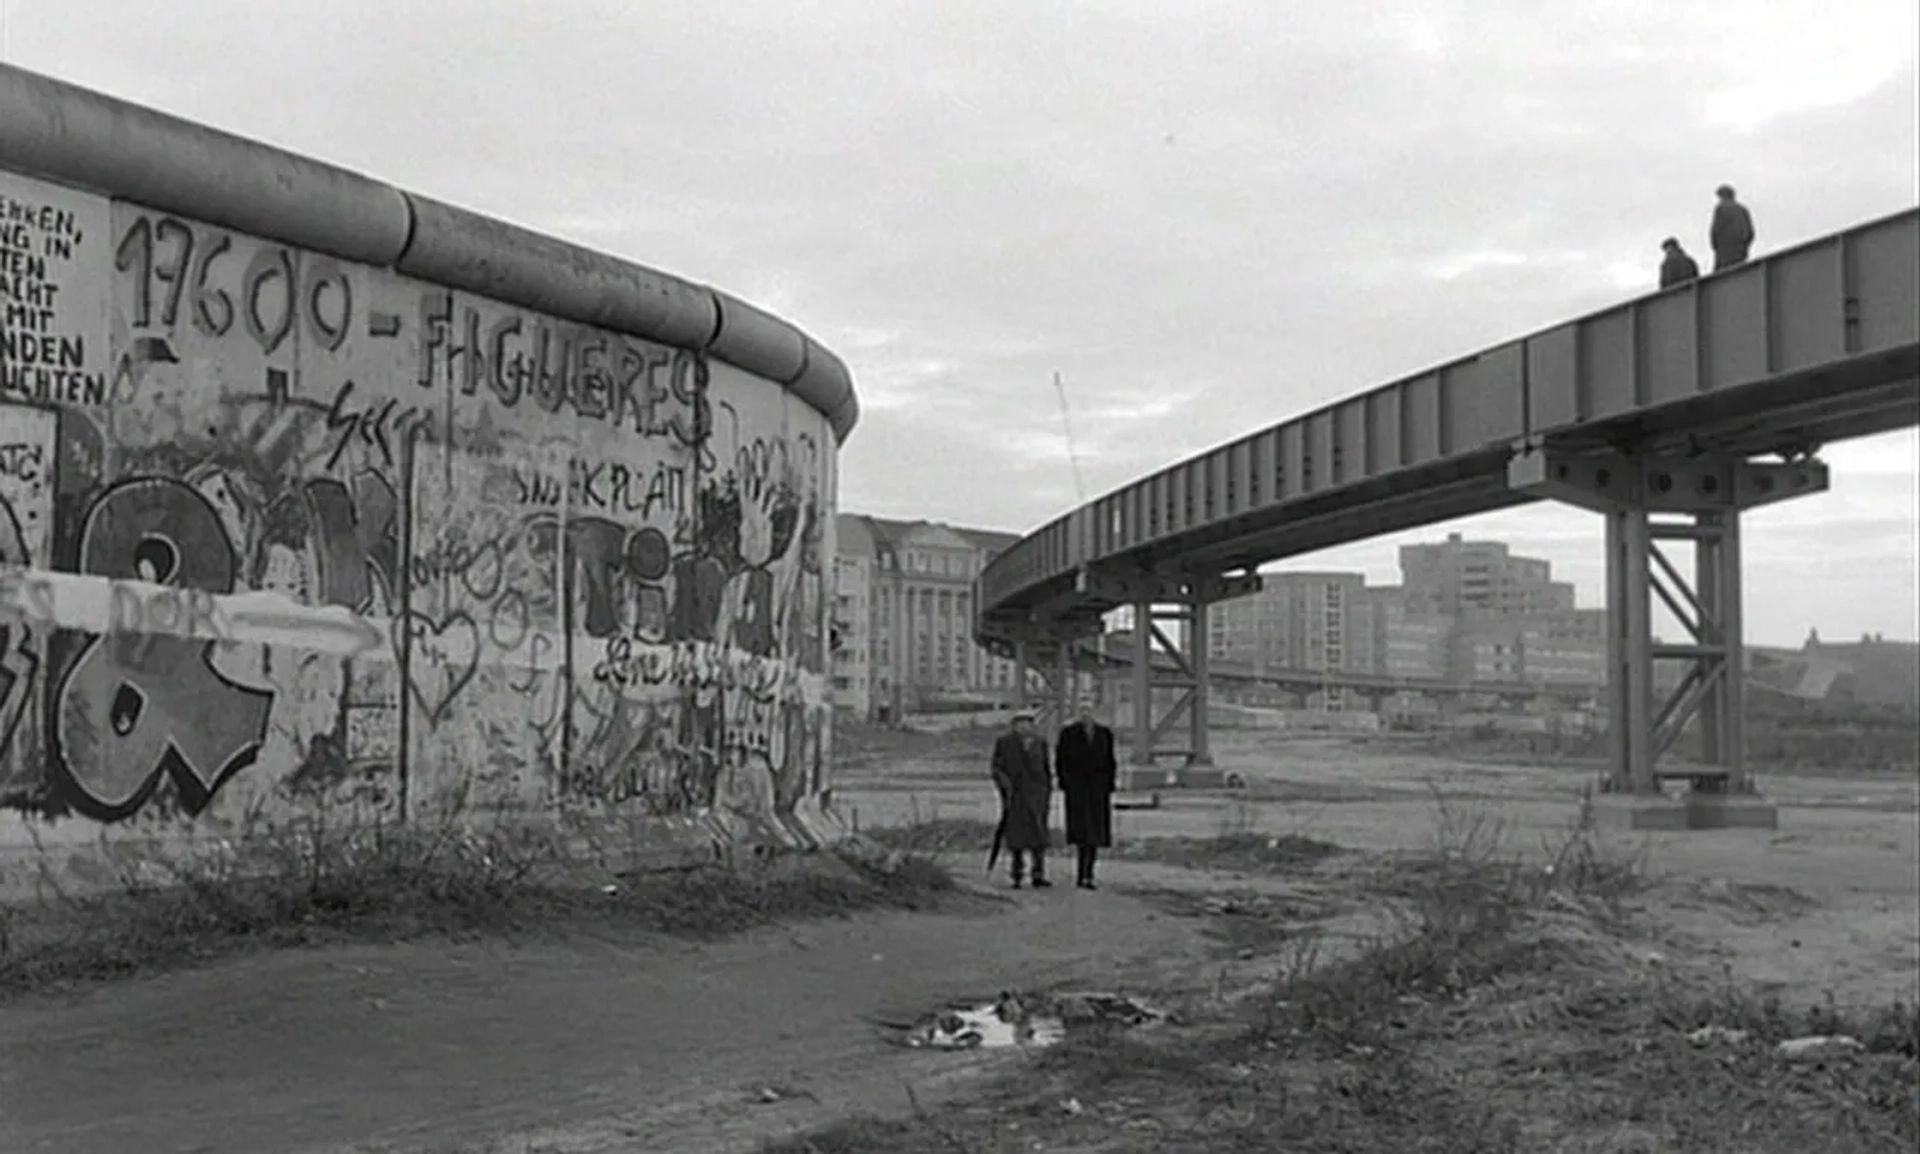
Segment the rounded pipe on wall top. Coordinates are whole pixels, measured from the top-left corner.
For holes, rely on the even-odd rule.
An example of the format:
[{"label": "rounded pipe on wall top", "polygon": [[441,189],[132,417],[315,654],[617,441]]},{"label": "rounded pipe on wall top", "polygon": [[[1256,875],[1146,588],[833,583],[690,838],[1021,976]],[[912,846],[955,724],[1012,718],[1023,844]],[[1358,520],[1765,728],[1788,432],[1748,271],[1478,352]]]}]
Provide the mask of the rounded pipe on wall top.
[{"label": "rounded pipe on wall top", "polygon": [[843,441],[857,422],[859,413],[858,401],[850,373],[843,360],[826,348],[808,339],[806,365],[800,376],[788,386],[795,395],[825,415],[837,438]]},{"label": "rounded pipe on wall top", "polygon": [[21,68],[0,63],[0,168],[362,264],[378,266],[558,317],[705,354],[780,384],[824,416],[842,443],[858,421],[858,399],[846,364],[788,321],[704,285],[385,184],[357,173]]},{"label": "rounded pipe on wall top", "polygon": [[857,421],[858,409],[850,375],[843,361],[785,320],[729,294],[715,290],[719,311],[718,331],[708,349],[712,355],[739,368],[787,385],[791,392],[825,416],[842,442]]},{"label": "rounded pipe on wall top", "polygon": [[407,245],[411,215],[405,196],[393,187],[356,173],[7,64],[0,64],[0,166],[38,177],[362,263],[389,266]]},{"label": "rounded pipe on wall top", "polygon": [[786,384],[798,379],[807,366],[807,338],[793,326],[770,313],[716,289],[712,294],[718,305],[719,323],[708,349],[713,355],[746,371]]},{"label": "rounded pipe on wall top", "polygon": [[417,194],[405,194],[414,218],[411,238],[394,265],[398,272],[588,324],[690,349],[708,349],[720,324],[713,292],[677,277]]}]

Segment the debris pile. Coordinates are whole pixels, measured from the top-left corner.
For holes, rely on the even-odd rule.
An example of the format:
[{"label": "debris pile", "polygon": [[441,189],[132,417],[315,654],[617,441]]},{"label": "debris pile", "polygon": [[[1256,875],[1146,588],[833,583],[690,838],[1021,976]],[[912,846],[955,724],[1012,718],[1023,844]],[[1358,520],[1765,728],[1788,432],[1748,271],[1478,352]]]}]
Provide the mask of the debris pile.
[{"label": "debris pile", "polygon": [[1059,995],[1055,1000],[1057,1011],[1068,1025],[1104,1024],[1135,1027],[1166,1021],[1168,1015],[1163,1011],[1131,998],[1111,993],[1077,993]]}]

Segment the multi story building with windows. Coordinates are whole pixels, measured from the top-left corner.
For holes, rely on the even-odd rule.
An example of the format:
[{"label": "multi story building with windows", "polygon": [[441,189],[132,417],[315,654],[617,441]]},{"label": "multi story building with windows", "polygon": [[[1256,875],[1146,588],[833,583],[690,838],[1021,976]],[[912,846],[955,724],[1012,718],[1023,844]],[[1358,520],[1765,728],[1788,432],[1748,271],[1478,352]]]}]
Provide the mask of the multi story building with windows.
[{"label": "multi story building with windows", "polygon": [[1374,587],[1367,590],[1372,607],[1372,669],[1390,677],[1425,680],[1448,677],[1450,638],[1456,621],[1451,615],[1416,611],[1405,604],[1398,587]]},{"label": "multi story building with windows", "polygon": [[836,622],[843,640],[834,660],[835,705],[864,718],[887,720],[931,708],[1002,701],[1014,691],[1014,663],[990,654],[973,642],[973,582],[989,559],[1018,539],[1018,535],[924,521],[898,521],[852,514],[838,515],[839,555],[836,559]]},{"label": "multi story building with windows", "polygon": [[1403,600],[1412,611],[1455,615],[1475,611],[1506,617],[1550,614],[1574,610],[1576,601],[1571,583],[1552,581],[1550,561],[1513,556],[1504,542],[1466,540],[1454,532],[1443,542],[1402,546],[1399,553]]},{"label": "multi story building with windows", "polygon": [[843,515],[836,517],[836,555],[834,561],[834,610],[832,618],[832,693],[835,707],[863,718],[873,714],[874,672],[874,577],[877,557],[873,536],[865,518]]},{"label": "multi story building with windows", "polygon": [[[1361,672],[1413,679],[1598,684],[1604,673],[1605,611],[1576,609],[1572,584],[1553,580],[1549,561],[1513,556],[1505,543],[1464,540],[1456,533],[1445,541],[1401,548],[1401,586],[1367,586],[1361,573],[1269,572],[1261,592],[1211,607],[1208,624],[1209,655],[1292,672],[1318,670]],[[1308,696],[1309,707],[1343,709],[1349,697],[1331,685],[1326,692]]]},{"label": "multi story building with windows", "polygon": [[[1207,614],[1208,656],[1249,663],[1257,670],[1310,670],[1375,672],[1374,654],[1379,610],[1361,574],[1334,572],[1286,572],[1264,574],[1262,591],[1211,606]],[[1310,698],[1309,705],[1337,710],[1346,704],[1346,693],[1332,685]]]},{"label": "multi story building with windows", "polygon": [[1448,674],[1456,680],[1524,682],[1561,685],[1597,685],[1605,679],[1604,610],[1568,610],[1560,613],[1507,617],[1474,611],[1458,618],[1449,643]]}]

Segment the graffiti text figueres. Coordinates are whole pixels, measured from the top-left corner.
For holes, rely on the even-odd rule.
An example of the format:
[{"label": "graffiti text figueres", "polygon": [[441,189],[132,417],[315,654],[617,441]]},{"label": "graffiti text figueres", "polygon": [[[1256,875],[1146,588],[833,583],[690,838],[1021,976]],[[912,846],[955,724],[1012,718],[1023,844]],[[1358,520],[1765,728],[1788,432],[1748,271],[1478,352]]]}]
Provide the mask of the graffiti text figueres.
[{"label": "graffiti text figueres", "polygon": [[527,401],[550,414],[569,406],[579,415],[648,437],[668,437],[681,446],[700,446],[710,424],[707,396],[709,368],[700,354],[650,344],[536,316],[504,311],[488,320],[477,303],[458,302],[451,292],[429,292],[421,295],[418,385],[428,389],[444,382],[465,397],[485,392],[509,410]]}]

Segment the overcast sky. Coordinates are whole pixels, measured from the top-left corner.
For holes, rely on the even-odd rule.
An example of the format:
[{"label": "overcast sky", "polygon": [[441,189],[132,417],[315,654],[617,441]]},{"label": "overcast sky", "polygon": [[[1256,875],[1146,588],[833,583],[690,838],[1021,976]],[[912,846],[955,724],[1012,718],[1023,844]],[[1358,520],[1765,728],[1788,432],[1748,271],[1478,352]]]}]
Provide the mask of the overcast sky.
[{"label": "overcast sky", "polygon": [[[843,509],[1026,531],[1077,500],[1051,374],[1064,373],[1088,495],[1251,429],[1647,289],[1668,233],[1703,255],[1713,186],[1731,181],[1755,213],[1762,253],[1916,203],[1916,7],[1911,0],[1560,0],[1550,5],[1503,0],[1243,0],[1,0],[0,57],[280,145],[731,290],[793,319],[846,357],[855,372],[865,414],[843,457]],[[1916,441],[1911,432],[1831,449],[1834,491],[1748,519],[1749,632],[1763,643],[1797,643],[1811,625],[1826,635],[1916,635]],[[1597,517],[1537,506],[1450,526],[1548,557],[1596,605],[1602,588]],[[1444,533],[1440,528],[1298,560],[1394,578],[1394,544]]]}]

